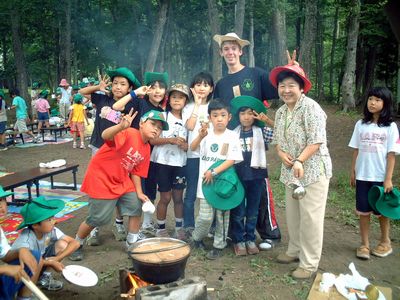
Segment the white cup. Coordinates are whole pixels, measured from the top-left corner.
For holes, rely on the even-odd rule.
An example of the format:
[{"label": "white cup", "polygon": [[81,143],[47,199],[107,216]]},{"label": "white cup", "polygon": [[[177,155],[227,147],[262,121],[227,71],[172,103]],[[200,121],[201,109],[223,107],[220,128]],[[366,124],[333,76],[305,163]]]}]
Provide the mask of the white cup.
[{"label": "white cup", "polygon": [[147,212],[153,214],[155,211],[155,207],[151,201],[148,201],[144,202],[142,206],[142,210],[143,212]]}]

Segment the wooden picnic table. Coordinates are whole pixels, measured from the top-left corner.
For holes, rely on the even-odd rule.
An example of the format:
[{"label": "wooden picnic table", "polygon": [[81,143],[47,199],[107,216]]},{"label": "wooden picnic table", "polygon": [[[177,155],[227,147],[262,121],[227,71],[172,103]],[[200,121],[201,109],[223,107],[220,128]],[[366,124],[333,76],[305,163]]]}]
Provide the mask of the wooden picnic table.
[{"label": "wooden picnic table", "polygon": [[[59,188],[60,189],[68,189],[77,190],[77,185],[76,174],[78,170],[78,164],[65,164],[67,165],[57,168],[44,168],[36,167],[29,169],[20,171],[6,175],[0,178],[0,184],[4,190],[10,190],[13,192],[15,188],[25,185],[27,186],[28,194],[28,200],[32,199],[31,187],[35,184],[36,190],[36,197],[40,196],[39,189],[39,180],[50,177],[51,181],[51,189]],[[53,177],[58,174],[64,173],[71,171],[73,175],[73,186],[55,186]],[[20,205],[25,203],[27,199],[15,199],[13,194],[11,204]]]},{"label": "wooden picnic table", "polygon": [[[49,127],[43,127],[41,128],[42,140],[44,142],[57,142],[57,135],[59,135],[59,137],[62,137],[62,133],[65,131],[66,134],[70,128],[65,126],[59,126],[61,127],[55,126],[51,126]],[[54,135],[54,138],[52,139],[45,139],[45,132],[50,132],[50,135]]]}]

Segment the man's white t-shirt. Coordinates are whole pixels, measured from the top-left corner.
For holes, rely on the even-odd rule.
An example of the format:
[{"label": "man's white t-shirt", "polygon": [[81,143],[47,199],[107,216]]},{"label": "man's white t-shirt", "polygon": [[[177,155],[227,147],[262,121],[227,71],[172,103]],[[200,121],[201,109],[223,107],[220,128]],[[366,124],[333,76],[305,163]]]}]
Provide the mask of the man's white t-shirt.
[{"label": "man's white t-shirt", "polygon": [[[187,156],[185,151],[181,149],[176,145],[168,144],[154,146],[152,151],[150,161],[165,165],[182,167],[186,165]],[[186,120],[185,118],[180,119],[176,118],[172,113],[168,112],[163,112],[165,118],[169,125],[169,131],[163,131],[159,138],[167,138],[180,137],[187,140],[187,130],[185,126]]]},{"label": "man's white t-shirt", "polygon": [[[200,105],[197,114],[198,115],[194,129],[192,131],[188,131],[188,142],[189,148],[187,152],[187,158],[199,158],[199,151],[198,149],[194,151],[190,150],[190,146],[193,140],[198,136],[202,121],[203,122],[208,122],[209,126],[209,131],[212,131],[212,124],[209,120],[208,115],[208,107],[209,103],[202,105]],[[186,105],[183,110],[183,117],[186,121],[190,118],[194,108],[194,104],[193,102]]]},{"label": "man's white t-shirt", "polygon": [[386,174],[387,158],[387,154],[390,152],[395,152],[396,156],[400,154],[400,147],[399,132],[396,124],[393,121],[390,126],[380,127],[374,123],[363,123],[360,119],[356,124],[349,145],[352,148],[358,149],[358,154],[355,167],[357,180],[383,182]]},{"label": "man's white t-shirt", "polygon": [[213,130],[209,130],[207,136],[201,141],[199,155],[200,153],[199,179],[197,189],[197,198],[204,198],[202,190],[202,186],[203,176],[206,171],[217,161],[222,160],[233,160],[237,163],[241,162],[243,159],[240,141],[238,135],[234,132],[228,129],[227,128],[223,134],[216,135]]}]

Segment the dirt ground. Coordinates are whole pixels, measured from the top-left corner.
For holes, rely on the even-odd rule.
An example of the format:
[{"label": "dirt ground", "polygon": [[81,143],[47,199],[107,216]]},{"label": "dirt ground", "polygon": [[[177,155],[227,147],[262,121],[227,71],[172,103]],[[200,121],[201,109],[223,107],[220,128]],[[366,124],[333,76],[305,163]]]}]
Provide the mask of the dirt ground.
[{"label": "dirt ground", "polygon": [[[283,200],[276,194],[276,212],[282,235],[282,242],[270,251],[263,251],[259,255],[236,258],[231,248],[225,249],[223,258],[213,261],[208,261],[201,252],[192,252],[186,268],[186,277],[200,276],[206,279],[208,287],[216,289],[208,294],[210,299],[306,299],[313,280],[295,281],[290,277],[290,273],[297,265],[281,265],[275,262],[275,257],[286,249],[288,240]],[[328,204],[325,227],[323,252],[318,272],[349,273],[348,264],[353,261],[360,273],[370,279],[374,284],[391,287],[393,292],[393,299],[400,299],[400,254],[399,232],[392,233],[394,253],[385,259],[373,257],[367,261],[358,260],[355,256],[355,250],[360,240],[357,228],[337,219],[339,212],[337,208]],[[94,270],[99,275],[99,284],[91,288],[84,288],[73,285],[64,280],[65,285],[63,290],[56,292],[45,292],[50,299],[119,299],[119,269],[131,267],[132,263],[124,250],[124,243],[115,241],[111,232],[111,226],[107,226],[101,230],[101,246],[93,247],[85,246],[85,258],[80,264]],[[23,149],[13,148],[0,153],[0,165],[10,172],[36,166],[40,163],[62,158],[71,163],[79,163],[78,182],[82,181],[90,156],[90,150],[72,149],[72,143],[57,145],[48,145]],[[357,116],[344,115],[336,112],[336,107],[325,107],[328,117],[328,132],[329,146],[334,168],[334,182],[339,174],[348,173],[351,161],[351,150],[347,147]],[[65,233],[74,236],[80,223],[86,216],[87,208],[83,208],[74,213],[76,217],[58,225]],[[279,163],[275,152],[272,148],[268,153],[270,174],[278,174]],[[56,181],[72,183],[71,174],[64,174],[56,177]],[[379,229],[373,225],[371,237],[372,246],[376,244]],[[400,181],[398,177],[393,180],[395,185],[399,186]],[[205,243],[211,247],[211,238]],[[75,263],[66,259],[66,265]],[[350,201],[354,203],[354,199],[343,199],[343,201]],[[173,224],[171,214],[169,224]]]}]

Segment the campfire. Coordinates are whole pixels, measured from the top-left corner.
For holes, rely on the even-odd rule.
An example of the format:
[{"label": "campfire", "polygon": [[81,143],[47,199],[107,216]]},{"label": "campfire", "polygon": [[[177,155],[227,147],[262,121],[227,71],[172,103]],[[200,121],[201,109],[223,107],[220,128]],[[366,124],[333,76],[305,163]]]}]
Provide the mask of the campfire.
[{"label": "campfire", "polygon": [[137,275],[127,270],[121,270],[120,278],[121,282],[121,298],[130,299],[134,298],[136,293],[137,289],[148,286],[153,284],[147,282],[142,279]]}]

